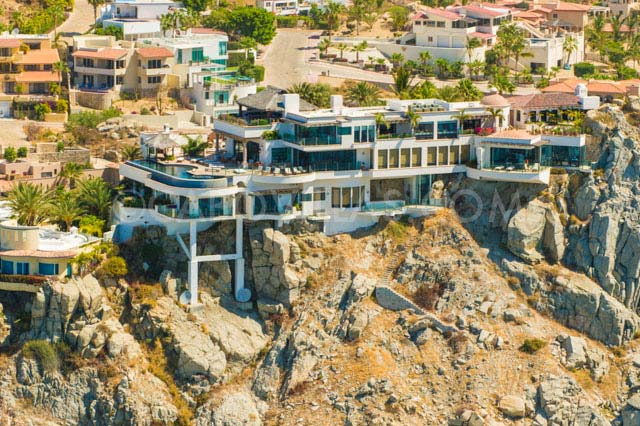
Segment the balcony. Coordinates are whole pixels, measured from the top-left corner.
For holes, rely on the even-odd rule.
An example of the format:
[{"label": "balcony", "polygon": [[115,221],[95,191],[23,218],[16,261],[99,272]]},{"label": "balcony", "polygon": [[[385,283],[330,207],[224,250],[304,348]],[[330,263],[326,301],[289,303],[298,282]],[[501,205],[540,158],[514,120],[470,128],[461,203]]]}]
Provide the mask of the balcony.
[{"label": "balcony", "polygon": [[174,204],[170,205],[164,205],[156,206],[155,210],[160,214],[167,217],[184,220],[195,219],[215,218],[220,217],[231,217],[233,214],[232,205],[226,205],[221,208],[210,209],[200,208],[196,210],[189,211],[189,208],[180,208]]},{"label": "balcony", "polygon": [[214,119],[214,130],[222,132],[232,137],[236,136],[236,137],[244,139],[260,139],[265,131],[271,130],[273,127],[273,123],[267,119],[247,120],[236,115],[224,114]]},{"label": "balcony", "polygon": [[95,67],[79,66],[75,66],[74,71],[81,74],[97,75],[114,76],[120,76],[126,74],[126,68],[117,68]]},{"label": "balcony", "polygon": [[338,145],[341,143],[341,138],[337,136],[333,136],[329,135],[325,136],[305,137],[297,137],[291,134],[282,134],[281,136],[282,140],[293,143],[299,145],[307,146]]},{"label": "balcony", "polygon": [[527,169],[516,169],[509,167],[499,166],[492,168],[475,169],[477,168],[467,167],[467,177],[471,179],[478,180],[494,181],[507,182],[522,183],[541,184],[548,185],[550,177],[550,168],[542,167]]},{"label": "balcony", "polygon": [[168,65],[166,64],[161,67],[150,68],[146,66],[144,66],[140,67],[141,71],[142,76],[151,76],[166,75],[170,73],[172,68]]},{"label": "balcony", "polygon": [[376,201],[365,203],[363,207],[362,206],[362,211],[367,212],[379,212],[401,210],[405,205],[405,200],[390,200],[388,201]]}]

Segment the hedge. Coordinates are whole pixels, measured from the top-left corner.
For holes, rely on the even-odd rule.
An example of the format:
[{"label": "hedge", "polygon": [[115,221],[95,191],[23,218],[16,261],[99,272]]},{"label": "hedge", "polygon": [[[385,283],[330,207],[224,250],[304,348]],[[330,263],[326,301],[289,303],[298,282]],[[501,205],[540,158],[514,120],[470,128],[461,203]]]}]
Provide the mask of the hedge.
[{"label": "hedge", "polygon": [[586,75],[591,75],[595,73],[596,69],[594,64],[586,62],[580,62],[582,63],[578,63],[574,64],[574,75],[577,77],[582,77]]}]

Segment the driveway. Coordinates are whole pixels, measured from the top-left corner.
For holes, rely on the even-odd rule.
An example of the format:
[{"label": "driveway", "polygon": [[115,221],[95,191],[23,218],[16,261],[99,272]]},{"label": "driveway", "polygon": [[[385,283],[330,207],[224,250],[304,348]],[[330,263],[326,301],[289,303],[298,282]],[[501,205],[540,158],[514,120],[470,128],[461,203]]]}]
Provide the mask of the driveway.
[{"label": "driveway", "polygon": [[[315,82],[318,76],[322,74],[337,78],[368,81],[380,84],[393,84],[392,75],[358,69],[342,65],[324,63],[316,60],[318,54],[317,45],[320,40],[321,31],[307,30],[279,29],[275,38],[267,48],[257,62],[265,67],[265,76],[264,85],[270,85],[286,89],[297,83],[304,82]],[[514,94],[521,95],[540,92],[537,89],[530,87],[517,87]],[[438,87],[457,84],[457,80],[449,80],[445,81],[433,80],[434,85]],[[482,91],[486,93],[491,91],[487,82],[479,82],[475,85]],[[421,79],[415,79],[416,84]]]},{"label": "driveway", "polygon": [[88,32],[95,22],[93,8],[88,2],[88,0],[75,0],[74,7],[67,20],[57,27],[57,32],[67,37],[71,37],[75,35],[80,35]]}]

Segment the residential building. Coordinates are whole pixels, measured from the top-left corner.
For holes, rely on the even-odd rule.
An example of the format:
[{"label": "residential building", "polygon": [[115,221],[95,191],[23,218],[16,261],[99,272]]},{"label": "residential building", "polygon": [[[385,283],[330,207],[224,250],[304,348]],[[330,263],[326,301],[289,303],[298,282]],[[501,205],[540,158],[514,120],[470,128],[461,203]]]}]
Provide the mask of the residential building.
[{"label": "residential building", "polygon": [[573,94],[553,92],[549,92],[520,96],[516,96],[508,99],[510,102],[510,122],[512,126],[522,129],[527,128],[528,125],[554,125],[561,121],[569,121],[572,119],[570,115],[570,111],[586,111],[599,108],[600,102],[599,96],[586,96],[587,90],[586,85],[577,85]]},{"label": "residential building", "polygon": [[235,101],[256,93],[257,86],[254,80],[250,78],[237,76],[235,72],[217,71],[203,71],[193,75],[193,88],[191,97],[195,106],[196,111],[201,112],[210,117],[215,117],[224,113],[231,112],[237,108]]},{"label": "residential building", "polygon": [[[237,113],[218,116],[214,121],[216,156],[189,160],[175,157],[185,142],[170,131],[140,137],[144,159],[121,164],[120,173],[135,193],[153,201],[142,208],[119,204],[116,214],[119,223],[114,238],[121,241],[130,238],[133,227],[142,222],[166,227],[168,235],[175,235],[188,258],[188,279],[191,303],[197,303],[199,263],[220,260],[235,261],[235,295],[238,300],[247,300],[250,294],[244,287],[242,225],[244,220],[269,220],[278,225],[301,217],[317,223],[329,235],[375,224],[381,215],[396,214],[425,215],[446,203],[433,183],[459,173],[473,179],[525,183],[549,184],[550,166],[581,166],[583,162],[560,157],[567,147],[583,153],[585,136],[534,135],[524,130],[509,130],[511,102],[495,92],[476,102],[447,102],[437,99],[409,100],[389,100],[383,107],[345,108],[341,95],[332,96],[330,109],[318,109],[293,94],[269,86],[262,91],[237,101]],[[236,244],[234,253],[199,254],[197,233],[220,221],[236,221]]]},{"label": "residential building", "polygon": [[0,38],[0,117],[10,117],[12,113],[13,101],[24,103],[23,107],[28,108],[32,107],[34,103],[55,100],[50,96],[52,85],[60,85],[62,75],[54,70],[54,64],[60,60],[57,49],[52,48],[51,41],[48,35],[10,34],[2,34]]},{"label": "residential building", "polygon": [[73,272],[73,259],[99,240],[93,237],[78,233],[76,229],[71,232],[60,232],[52,229],[35,226],[28,226],[18,225],[15,220],[6,220],[0,223],[0,272],[3,276],[2,281],[7,281],[7,276],[16,275],[36,276],[61,278],[71,276]]},{"label": "residential building", "polygon": [[624,17],[628,16],[632,13],[640,9],[640,1],[636,0],[609,0],[607,3],[608,7],[610,10],[610,14],[614,16],[618,15],[622,15]]},{"label": "residential building", "polygon": [[584,85],[589,94],[598,97],[603,101],[609,102],[614,99],[620,99],[630,95],[637,96],[640,90],[640,79],[624,80],[620,81],[600,80],[585,80],[574,78],[570,78],[551,85],[541,90],[544,93],[559,93],[570,94],[575,93],[580,85]]},{"label": "residential building", "polygon": [[182,8],[181,3],[168,0],[144,0],[140,1],[132,0],[117,0],[114,2],[108,3],[102,7],[98,22],[102,23],[103,27],[116,27],[122,29],[124,40],[135,40],[145,37],[161,37],[163,34],[160,23],[160,17],[175,9]]}]

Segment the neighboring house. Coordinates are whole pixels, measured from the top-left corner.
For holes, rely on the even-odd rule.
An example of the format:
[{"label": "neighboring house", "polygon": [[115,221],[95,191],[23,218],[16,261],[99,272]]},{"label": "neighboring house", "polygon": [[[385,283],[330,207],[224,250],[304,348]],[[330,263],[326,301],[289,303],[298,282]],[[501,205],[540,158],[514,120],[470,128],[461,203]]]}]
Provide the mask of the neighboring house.
[{"label": "neighboring house", "polygon": [[256,7],[264,9],[277,15],[296,15],[300,13],[300,6],[298,0],[256,0]]},{"label": "neighboring house", "polygon": [[54,70],[54,64],[60,60],[57,49],[52,48],[51,41],[48,35],[10,34],[2,34],[0,38],[0,117],[8,117],[12,115],[13,102],[23,103],[22,107],[30,109],[34,103],[55,100],[49,93],[53,84],[60,85],[62,75]]},{"label": "neighboring house", "polygon": [[236,100],[256,93],[257,89],[257,85],[253,79],[243,77],[239,77],[233,72],[203,71],[194,75],[193,89],[191,96],[197,112],[201,112],[211,117],[215,117],[222,113],[231,112],[236,108]]},{"label": "neighboring house", "polygon": [[164,0],[146,0],[142,1],[123,0],[108,3],[102,8],[98,21],[102,23],[103,27],[116,27],[122,29],[124,40],[135,40],[145,37],[159,37],[163,35],[160,23],[160,17],[175,9],[182,8],[182,3]]},{"label": "neighboring house", "polygon": [[46,228],[35,226],[19,226],[15,220],[6,220],[0,223],[0,272],[3,276],[2,281],[7,281],[7,276],[14,275],[41,276],[55,278],[70,277],[73,273],[73,259],[99,239],[75,232],[61,232]]},{"label": "neighboring house", "polygon": [[[214,121],[216,157],[162,161],[166,153],[181,149],[179,136],[141,139],[145,159],[121,164],[120,173],[141,196],[154,201],[144,208],[117,206],[119,222],[114,237],[121,242],[130,237],[133,228],[142,222],[166,227],[168,235],[175,235],[188,258],[188,279],[191,303],[197,303],[199,263],[224,259],[235,263],[235,295],[238,300],[247,300],[251,294],[244,288],[242,224],[244,220],[272,220],[279,225],[302,217],[316,223],[329,235],[375,224],[382,214],[425,215],[446,203],[440,192],[431,189],[434,183],[447,176],[463,174],[472,179],[524,183],[549,184],[551,166],[583,166],[584,135],[569,136],[533,135],[523,130],[508,130],[511,103],[496,92],[476,102],[446,102],[438,99],[390,100],[380,107],[350,108],[343,106],[342,95],[333,95],[328,109],[318,109],[293,94],[269,86],[260,92],[238,100],[238,113],[219,116]],[[197,232],[219,221],[236,221],[236,253],[199,255]],[[566,147],[573,149],[564,159],[561,154]],[[553,146],[561,147],[551,156]],[[183,238],[188,234],[190,243]]]},{"label": "neighboring house", "polygon": [[610,12],[612,16],[621,15],[625,17],[631,14],[631,13],[640,9],[640,1],[636,0],[609,0],[608,5]]},{"label": "neighboring house", "polygon": [[592,80],[588,81],[574,78],[560,81],[541,90],[545,93],[561,93],[570,94],[575,93],[577,89],[580,85],[584,85],[587,91],[590,95],[599,97],[602,101],[609,101],[613,99],[619,99],[629,95],[638,96],[640,85],[640,79],[618,81],[598,80]]}]

